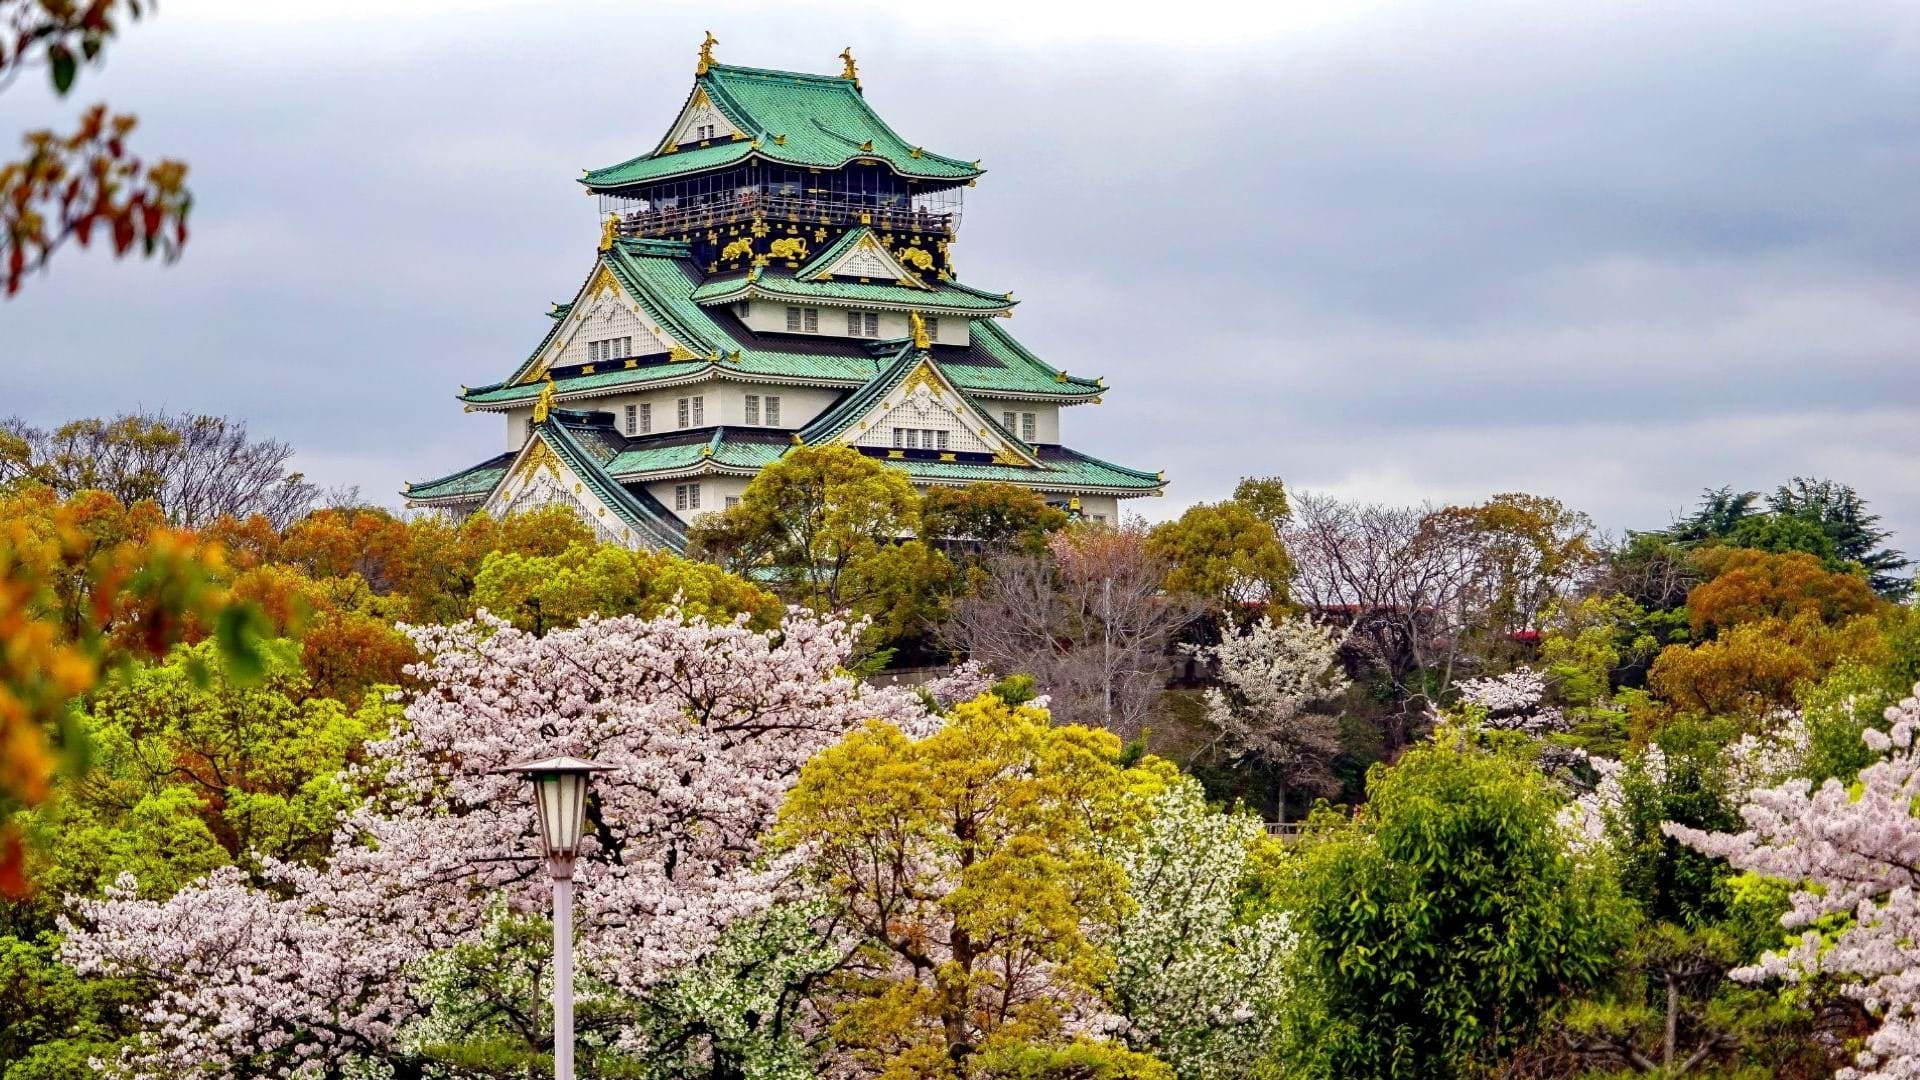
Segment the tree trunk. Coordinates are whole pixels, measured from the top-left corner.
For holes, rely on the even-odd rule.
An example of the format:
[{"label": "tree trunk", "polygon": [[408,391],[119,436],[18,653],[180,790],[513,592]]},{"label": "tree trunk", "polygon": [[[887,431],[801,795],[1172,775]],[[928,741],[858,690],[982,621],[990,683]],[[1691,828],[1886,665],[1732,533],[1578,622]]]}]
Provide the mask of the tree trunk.
[{"label": "tree trunk", "polygon": [[1276,783],[1274,814],[1273,820],[1277,824],[1286,824],[1286,807],[1287,785],[1283,776]]},{"label": "tree trunk", "polygon": [[1670,1076],[1673,1070],[1677,1039],[1677,1024],[1680,1000],[1679,985],[1673,973],[1668,973],[1665,978],[1667,993],[1667,1008],[1664,1033],[1663,1060],[1663,1071]]}]

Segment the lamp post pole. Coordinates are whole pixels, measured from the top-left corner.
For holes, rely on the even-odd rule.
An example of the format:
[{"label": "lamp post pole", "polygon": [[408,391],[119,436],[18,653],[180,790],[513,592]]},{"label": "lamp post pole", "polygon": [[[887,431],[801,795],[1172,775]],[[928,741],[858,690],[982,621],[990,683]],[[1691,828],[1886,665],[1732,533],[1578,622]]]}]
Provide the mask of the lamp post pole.
[{"label": "lamp post pole", "polygon": [[550,859],[549,868],[552,876],[554,911],[552,922],[554,934],[554,1047],[555,1080],[574,1080],[574,1025],[573,1008],[572,859]]},{"label": "lamp post pole", "polygon": [[556,757],[509,766],[501,771],[530,778],[538,812],[540,836],[553,889],[554,970],[553,1013],[554,1080],[574,1080],[573,954],[573,872],[582,834],[588,781],[592,773],[608,767],[578,758]]}]

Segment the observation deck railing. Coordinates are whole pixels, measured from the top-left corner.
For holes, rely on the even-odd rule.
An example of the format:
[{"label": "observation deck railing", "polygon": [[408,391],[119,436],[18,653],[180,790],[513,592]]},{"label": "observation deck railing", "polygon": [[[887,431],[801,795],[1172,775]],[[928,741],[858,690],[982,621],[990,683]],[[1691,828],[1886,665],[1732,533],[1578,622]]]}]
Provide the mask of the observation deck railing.
[{"label": "observation deck railing", "polygon": [[752,190],[733,193],[720,193],[671,206],[634,208],[629,200],[603,202],[604,211],[620,214],[622,236],[661,237],[750,221],[761,211],[769,224],[787,223],[836,226],[862,223],[887,232],[942,236],[951,239],[956,233],[960,215],[957,208],[935,208],[842,194],[813,194],[791,195]]}]

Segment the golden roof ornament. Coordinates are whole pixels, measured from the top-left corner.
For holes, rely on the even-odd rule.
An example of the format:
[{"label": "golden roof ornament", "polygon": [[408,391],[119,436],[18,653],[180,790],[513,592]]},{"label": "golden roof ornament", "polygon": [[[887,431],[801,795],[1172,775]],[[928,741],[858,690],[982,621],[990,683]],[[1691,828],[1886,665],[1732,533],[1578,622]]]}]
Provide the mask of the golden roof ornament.
[{"label": "golden roof ornament", "polygon": [[859,88],[859,81],[856,62],[851,52],[851,47],[847,46],[839,55],[844,63],[842,78],[853,82],[855,86]]},{"label": "golden roof ornament", "polygon": [[931,343],[924,320],[918,311],[910,311],[909,316],[914,348],[921,351],[929,351]]},{"label": "golden roof ornament", "polygon": [[609,213],[603,225],[603,230],[599,242],[598,249],[603,252],[610,250],[618,233],[620,223],[618,213]]},{"label": "golden roof ornament", "polygon": [[700,48],[698,63],[696,69],[696,76],[705,76],[715,61],[711,50],[718,43],[718,39],[709,31],[705,32],[704,40]]},{"label": "golden roof ornament", "polygon": [[547,421],[551,411],[555,404],[557,387],[549,371],[546,377],[545,384],[533,406],[533,423],[538,424],[543,424]]}]

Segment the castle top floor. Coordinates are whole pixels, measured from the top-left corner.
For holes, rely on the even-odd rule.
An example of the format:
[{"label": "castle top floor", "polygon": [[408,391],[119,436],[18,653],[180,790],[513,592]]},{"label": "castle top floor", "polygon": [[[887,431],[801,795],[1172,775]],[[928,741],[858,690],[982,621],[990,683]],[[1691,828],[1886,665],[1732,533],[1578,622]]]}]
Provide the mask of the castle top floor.
[{"label": "castle top floor", "polygon": [[870,225],[883,231],[953,238],[957,233],[964,189],[983,173],[978,164],[934,153],[901,137],[867,104],[850,50],[842,53],[843,73],[827,76],[723,65],[712,58],[715,41],[710,33],[701,50],[694,84],[676,119],[651,151],[615,165],[588,171],[579,181],[600,199],[600,211],[618,215],[623,235],[663,238],[757,219],[796,222],[814,226]]}]

